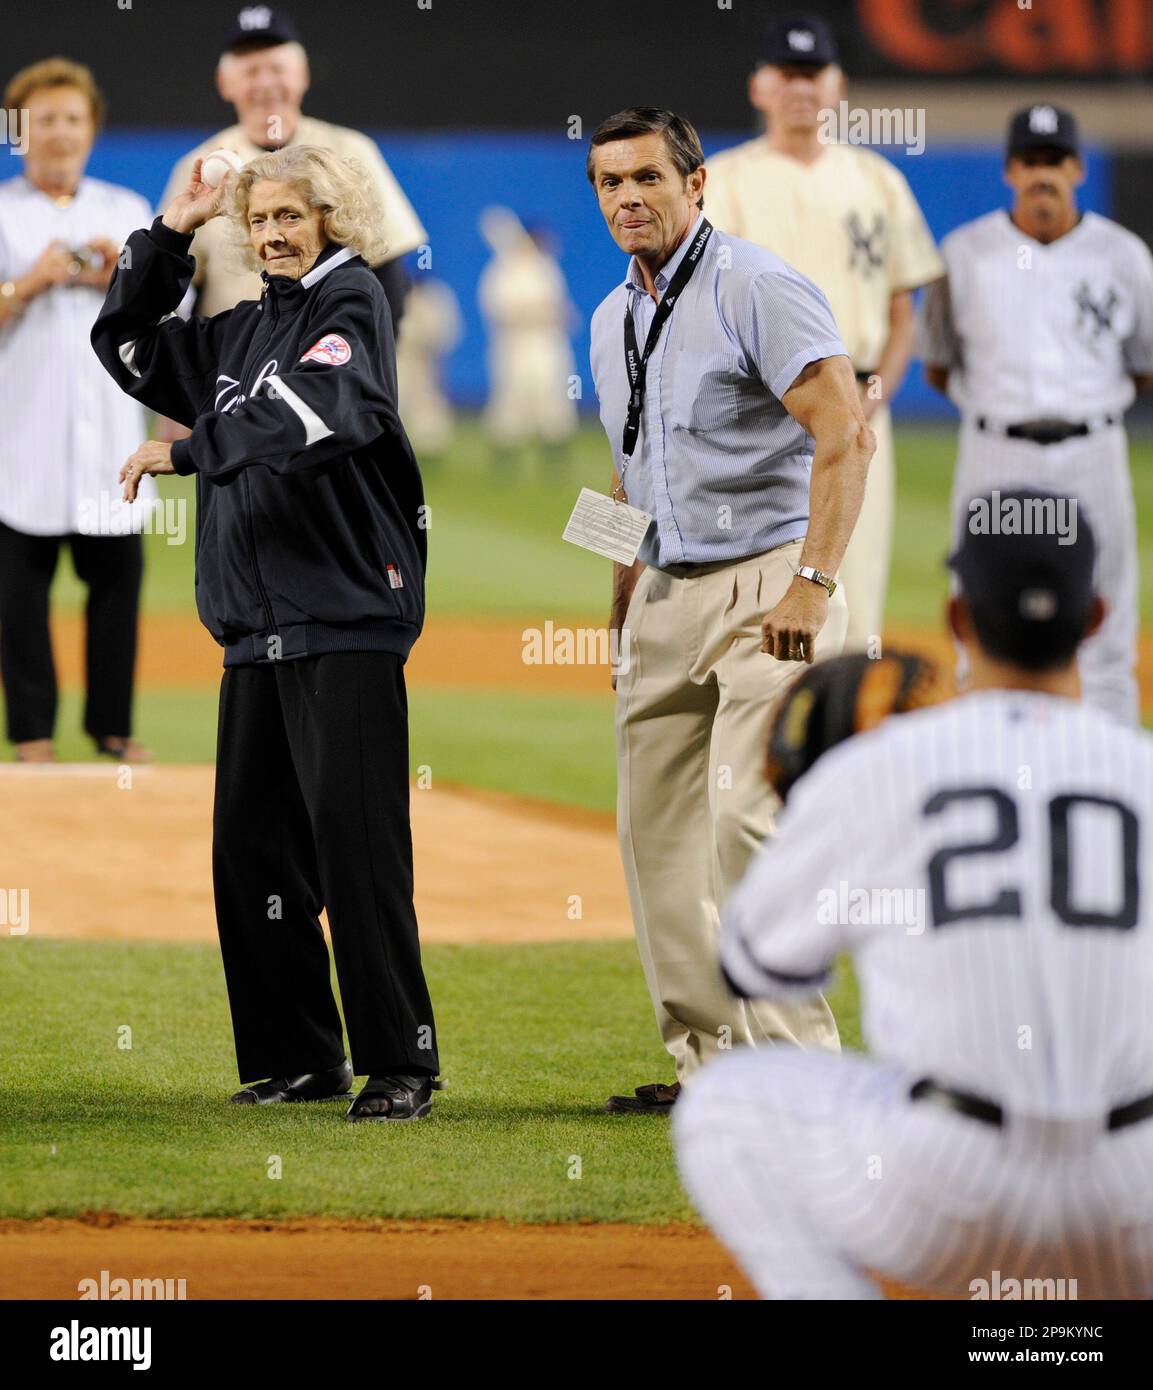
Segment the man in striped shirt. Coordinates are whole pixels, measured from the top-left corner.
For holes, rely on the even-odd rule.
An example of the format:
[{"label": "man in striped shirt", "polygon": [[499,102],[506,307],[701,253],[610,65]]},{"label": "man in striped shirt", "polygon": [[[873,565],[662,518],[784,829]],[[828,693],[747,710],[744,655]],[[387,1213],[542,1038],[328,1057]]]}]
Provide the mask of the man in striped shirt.
[{"label": "man in striped shirt", "polygon": [[[868,1053],[835,1057],[786,1049],[727,1057],[709,1069],[675,1115],[678,1161],[689,1195],[766,1299],[879,1299],[870,1273],[953,1296],[1051,1297],[1057,1285],[1082,1298],[1148,1298],[1153,1292],[1153,899],[1150,895],[1153,739],[1080,700],[1077,648],[1099,630],[1106,610],[1095,584],[1096,539],[1076,496],[1021,489],[971,498],[951,563],[958,587],[947,609],[951,634],[967,653],[971,688],[957,700],[899,715],[822,753],[787,792],[779,837],[757,857],[725,908],[719,959],[735,992],[793,1000],[816,995],[846,951],[860,981],[862,1030]],[[826,672],[825,691],[841,710],[853,698],[851,668]],[[790,741],[804,738],[805,708],[799,708]]]},{"label": "man in striped shirt", "polygon": [[699,139],[690,123],[668,111],[634,107],[604,121],[592,138],[587,170],[614,241],[632,256],[626,280],[601,303],[592,322],[592,370],[615,465],[614,492],[653,517],[635,565],[616,564],[611,624],[628,632],[632,659],[617,681],[618,825],[638,944],[665,1045],[676,1063],[676,1083],[643,1085],[634,1096],[610,1098],[611,1111],[667,1112],[698,1067],[720,1049],[775,1040],[837,1048],[836,1026],[824,1000],[769,1005],[732,999],[714,962],[719,907],[771,826],[773,804],[762,774],[764,733],[775,702],[801,664],[841,650],[847,611],[835,578],[859,511],[874,440],[863,414],[851,363],[822,291],[771,252],[711,228],[703,212],[706,175]]}]

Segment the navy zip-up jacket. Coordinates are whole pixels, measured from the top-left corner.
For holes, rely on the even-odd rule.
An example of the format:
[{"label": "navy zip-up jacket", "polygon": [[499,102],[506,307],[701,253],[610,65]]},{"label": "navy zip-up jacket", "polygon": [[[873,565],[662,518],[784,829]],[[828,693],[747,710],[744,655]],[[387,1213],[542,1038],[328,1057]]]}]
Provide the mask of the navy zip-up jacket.
[{"label": "navy zip-up jacket", "polygon": [[91,336],[94,350],[122,389],[151,408],[192,428],[191,437],[172,445],[175,472],[196,475],[196,599],[201,620],[224,649],[225,667],[351,650],[388,651],[406,657],[423,623],[426,525],[420,472],[398,414],[392,321],[385,295],[369,266],[350,248],[328,245],[302,279],[265,275],[262,297],[215,316],[186,321],[174,314],[195,271],[188,237],[159,220],[130,236]]}]

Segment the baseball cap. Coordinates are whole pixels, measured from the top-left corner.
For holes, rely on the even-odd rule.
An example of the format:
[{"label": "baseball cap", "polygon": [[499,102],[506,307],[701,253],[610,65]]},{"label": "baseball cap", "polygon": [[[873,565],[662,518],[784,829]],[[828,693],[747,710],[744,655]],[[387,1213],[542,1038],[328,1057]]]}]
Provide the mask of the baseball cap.
[{"label": "baseball cap", "polygon": [[221,49],[222,53],[244,52],[291,42],[300,42],[300,36],[292,19],[282,11],[276,11],[265,5],[250,5],[241,9]]},{"label": "baseball cap", "polygon": [[765,30],[759,53],[759,63],[785,66],[808,65],[819,67],[840,62],[834,33],[827,22],[818,16],[801,14],[775,21]]},{"label": "baseball cap", "polygon": [[981,643],[999,655],[1032,669],[1058,664],[1072,654],[1085,632],[1095,597],[1094,571],[1097,549],[1095,535],[1076,498],[1038,490],[996,491],[968,502],[966,532],[948,562],[968,603]]},{"label": "baseball cap", "polygon": [[1053,148],[1075,155],[1080,153],[1080,138],[1076,119],[1068,110],[1048,104],[1040,103],[1023,108],[1014,113],[1009,122],[1006,146],[1007,157],[1037,148]]}]

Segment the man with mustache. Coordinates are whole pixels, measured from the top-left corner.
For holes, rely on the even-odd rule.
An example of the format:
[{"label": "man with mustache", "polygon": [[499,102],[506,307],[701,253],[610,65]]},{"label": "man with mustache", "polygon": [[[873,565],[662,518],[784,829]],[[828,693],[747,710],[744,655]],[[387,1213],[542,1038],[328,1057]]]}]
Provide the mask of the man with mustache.
[{"label": "man with mustache", "polygon": [[1105,622],[1078,652],[1084,700],[1135,726],[1140,708],[1135,673],[1138,624],[1138,566],[1135,510],[1122,417],[1138,391],[1153,383],[1153,257],[1141,239],[1099,214],[1079,211],[1076,192],[1085,175],[1076,120],[1068,110],[1038,103],[1013,114],[1008,131],[1005,179],[1014,193],[1011,211],[994,211],[953,231],[941,245],[949,275],[928,288],[923,305],[920,349],[928,380],[958,405],[962,419],[953,493],[954,540],[961,539],[968,498],[1014,487],[1043,488],[1072,497],[1101,537],[1095,582],[1108,607]]}]

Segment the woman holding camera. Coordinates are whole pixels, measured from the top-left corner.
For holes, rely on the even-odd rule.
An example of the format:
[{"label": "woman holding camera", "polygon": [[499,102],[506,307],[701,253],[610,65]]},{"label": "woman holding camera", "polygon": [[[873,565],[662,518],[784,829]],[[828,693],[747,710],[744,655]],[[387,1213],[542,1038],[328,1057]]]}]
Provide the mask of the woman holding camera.
[{"label": "woman holding camera", "polygon": [[87,699],[83,725],[99,751],[122,761],[144,761],[148,754],[131,736],[139,596],[143,569],[140,529],[156,495],[153,483],[131,507],[120,500],[118,465],[147,435],[143,408],[117,391],[93,357],[87,340],[125,238],[152,218],[147,202],[133,191],[87,177],[84,172],[103,113],[104,102],[87,67],[56,57],[24,69],[9,81],[2,106],[16,117],[24,173],[0,183],[0,671],[7,708],[7,733],[20,761],[54,761],[57,685],[49,627],[49,592],[63,542],[69,545],[76,574],[87,587]]}]

